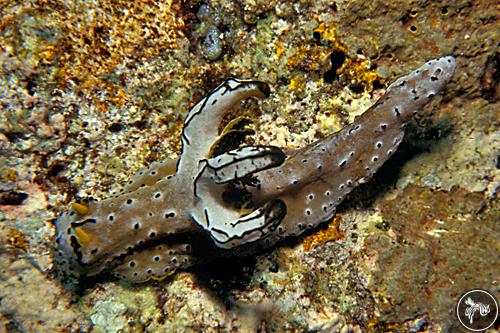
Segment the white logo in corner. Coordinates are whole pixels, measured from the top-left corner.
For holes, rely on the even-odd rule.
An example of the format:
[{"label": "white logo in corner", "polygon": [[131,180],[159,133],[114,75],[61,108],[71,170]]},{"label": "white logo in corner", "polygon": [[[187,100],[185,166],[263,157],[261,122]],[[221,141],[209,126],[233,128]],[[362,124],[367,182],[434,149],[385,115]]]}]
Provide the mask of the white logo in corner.
[{"label": "white logo in corner", "polygon": [[479,289],[475,289],[467,292],[461,297],[457,305],[457,316],[461,324],[467,329],[473,331],[482,331],[491,327],[495,322],[498,316],[498,304],[494,296],[485,290]]}]

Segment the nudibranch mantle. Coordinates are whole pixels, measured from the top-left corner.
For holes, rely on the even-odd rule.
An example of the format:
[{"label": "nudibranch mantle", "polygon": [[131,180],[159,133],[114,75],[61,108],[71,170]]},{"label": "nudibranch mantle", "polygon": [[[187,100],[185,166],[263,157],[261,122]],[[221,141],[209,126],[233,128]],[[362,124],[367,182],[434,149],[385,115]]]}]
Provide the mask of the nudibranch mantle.
[{"label": "nudibranch mantle", "polygon": [[415,71],[391,84],[381,98],[351,124],[340,131],[286,155],[281,149],[270,146],[245,146],[216,153],[218,144],[237,128],[233,120],[220,132],[219,125],[237,102],[249,97],[266,98],[270,93],[269,85],[255,80],[228,79],[197,103],[190,111],[186,119],[181,139],[183,147],[179,159],[152,163],[150,167],[139,171],[119,192],[104,200],[73,204],[69,212],[63,213],[56,221],[56,238],[55,258],[59,271],[74,276],[92,276],[108,272],[132,282],[142,282],[151,279],[162,279],[176,271],[217,255],[237,255],[239,248],[251,246],[262,247],[269,246],[286,237],[300,234],[333,217],[336,207],[354,187],[369,180],[374,173],[394,152],[402,141],[405,126],[415,112],[425,104],[447,84],[455,69],[455,57],[447,56],[428,62]]}]

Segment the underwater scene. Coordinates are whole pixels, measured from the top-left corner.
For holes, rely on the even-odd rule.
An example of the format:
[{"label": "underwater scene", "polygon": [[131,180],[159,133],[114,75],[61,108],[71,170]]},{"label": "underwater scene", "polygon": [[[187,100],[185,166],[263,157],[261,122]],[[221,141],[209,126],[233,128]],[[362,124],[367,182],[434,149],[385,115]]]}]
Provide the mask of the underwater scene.
[{"label": "underwater scene", "polygon": [[0,333],[35,332],[323,332],[499,332],[500,220],[500,11],[496,0],[431,1],[427,0],[324,1],[298,0],[144,0],[140,1],[14,0],[0,1]]}]

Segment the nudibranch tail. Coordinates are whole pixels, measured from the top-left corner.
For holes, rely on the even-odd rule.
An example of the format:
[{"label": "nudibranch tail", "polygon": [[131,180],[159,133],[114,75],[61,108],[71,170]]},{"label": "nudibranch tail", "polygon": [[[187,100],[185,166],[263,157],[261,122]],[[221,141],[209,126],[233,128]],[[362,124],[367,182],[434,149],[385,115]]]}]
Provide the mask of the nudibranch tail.
[{"label": "nudibranch tail", "polygon": [[351,124],[340,131],[295,152],[281,165],[258,173],[259,186],[250,188],[255,204],[266,202],[271,198],[282,200],[286,205],[287,213],[277,229],[268,235],[266,243],[271,244],[284,237],[291,235],[297,235],[333,217],[335,209],[354,188],[360,184],[367,182],[380,167],[395,151],[402,141],[406,124],[414,114],[447,84],[454,72],[456,59],[452,56],[447,56],[428,62],[408,75],[400,78],[388,87],[385,94],[371,107]]}]

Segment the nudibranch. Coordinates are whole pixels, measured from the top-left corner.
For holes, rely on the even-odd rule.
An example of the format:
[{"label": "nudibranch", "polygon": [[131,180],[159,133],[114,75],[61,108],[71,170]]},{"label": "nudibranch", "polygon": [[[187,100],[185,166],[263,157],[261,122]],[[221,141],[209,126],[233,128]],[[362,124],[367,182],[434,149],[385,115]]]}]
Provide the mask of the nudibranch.
[{"label": "nudibranch", "polygon": [[406,124],[416,112],[446,85],[455,70],[455,58],[450,55],[428,62],[412,73],[395,81],[381,98],[351,124],[340,131],[300,149],[285,154],[280,148],[269,146],[231,146],[221,149],[221,143],[233,133],[241,130],[239,117],[219,131],[220,124],[237,102],[250,97],[266,98],[270,93],[269,85],[259,81],[236,79],[228,79],[197,103],[188,114],[181,137],[182,149],[179,159],[153,163],[146,169],[141,170],[120,190],[104,200],[84,203],[73,203],[70,210],[60,215],[56,221],[56,234],[55,261],[60,271],[76,277],[92,276],[107,272],[131,282],[141,282],[153,279],[162,279],[178,269],[182,269],[217,255],[239,255],[242,248],[269,246],[286,237],[296,235],[332,218],[338,205],[352,189],[368,180],[394,152],[403,139]]}]

